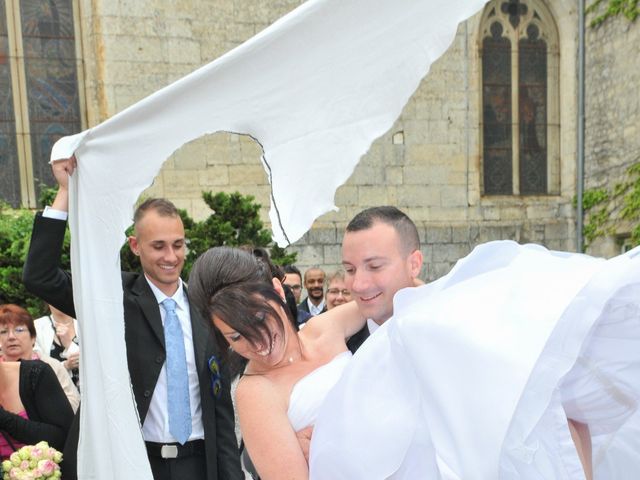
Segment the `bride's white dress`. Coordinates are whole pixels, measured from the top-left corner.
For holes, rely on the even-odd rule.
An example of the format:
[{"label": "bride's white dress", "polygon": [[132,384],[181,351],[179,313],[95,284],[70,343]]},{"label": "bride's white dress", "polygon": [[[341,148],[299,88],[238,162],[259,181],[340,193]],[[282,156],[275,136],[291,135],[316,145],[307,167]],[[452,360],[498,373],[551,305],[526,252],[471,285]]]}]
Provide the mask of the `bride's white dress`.
[{"label": "bride's white dress", "polygon": [[310,454],[311,480],[432,479],[490,480],[501,479],[584,479],[567,424],[566,417],[588,424],[593,438],[593,461],[596,479],[636,479],[640,470],[640,414],[636,414],[640,400],[640,248],[607,261],[582,255],[552,252],[535,245],[521,246],[509,241],[480,245],[446,276],[424,287],[402,290],[395,298],[394,317],[370,337],[350,361],[345,353],[301,380],[293,389],[288,415],[297,430],[315,422]]}]

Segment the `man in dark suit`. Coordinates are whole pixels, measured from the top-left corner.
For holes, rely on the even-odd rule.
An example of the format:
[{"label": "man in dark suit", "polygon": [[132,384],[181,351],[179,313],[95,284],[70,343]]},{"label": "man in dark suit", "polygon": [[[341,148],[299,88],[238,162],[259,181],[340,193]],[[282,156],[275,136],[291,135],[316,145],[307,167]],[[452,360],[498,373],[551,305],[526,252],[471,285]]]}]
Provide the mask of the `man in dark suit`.
[{"label": "man in dark suit", "polygon": [[[190,307],[185,286],[180,278],[186,251],[184,228],[177,210],[171,202],[161,199],[146,200],[137,210],[134,217],[135,235],[129,238],[129,245],[134,254],[139,256],[144,274],[122,272],[125,331],[129,372],[154,480],[204,479],[209,480],[239,480],[244,478],[240,468],[238,449],[234,431],[234,418],[228,381],[223,379],[222,388],[214,390],[210,361],[215,362],[215,344],[212,329],[196,310]],[[75,317],[71,275],[59,268],[68,207],[68,177],[76,167],[74,158],[53,163],[53,172],[59,184],[58,193],[51,207],[36,216],[29,253],[24,268],[23,279],[28,290],[62,311]],[[176,407],[175,397],[179,397],[183,404]],[[175,358],[181,358],[177,368]],[[168,324],[174,329],[169,333]],[[174,353],[177,344],[179,353]]]},{"label": "man in dark suit", "polygon": [[311,267],[304,272],[304,286],[307,291],[307,297],[304,298],[298,306],[298,310],[308,313],[312,316],[317,315],[326,311],[326,307],[324,299],[324,291],[325,273],[320,267]]},{"label": "man in dark suit", "polygon": [[347,226],[343,239],[342,250],[342,261],[345,272],[345,282],[361,312],[368,320],[364,327],[349,339],[347,346],[354,353],[375,330],[393,315],[393,297],[400,289],[422,283],[417,278],[422,267],[423,257],[420,248],[418,231],[413,221],[405,214],[395,207],[383,206],[366,209],[355,216]]}]

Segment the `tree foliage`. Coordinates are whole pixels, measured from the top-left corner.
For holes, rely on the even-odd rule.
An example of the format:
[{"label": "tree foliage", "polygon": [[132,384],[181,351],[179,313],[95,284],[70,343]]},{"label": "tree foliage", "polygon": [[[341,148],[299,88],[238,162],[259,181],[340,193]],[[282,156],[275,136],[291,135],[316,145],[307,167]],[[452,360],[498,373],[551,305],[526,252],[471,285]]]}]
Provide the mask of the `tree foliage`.
[{"label": "tree foliage", "polygon": [[[29,246],[34,216],[32,211],[25,209],[14,209],[5,204],[0,204],[0,303],[13,303],[23,306],[36,318],[47,311],[45,304],[39,299],[29,294],[22,283],[22,270]],[[63,268],[68,269],[70,265],[69,256],[69,232],[65,236],[65,246],[61,264]]]}]

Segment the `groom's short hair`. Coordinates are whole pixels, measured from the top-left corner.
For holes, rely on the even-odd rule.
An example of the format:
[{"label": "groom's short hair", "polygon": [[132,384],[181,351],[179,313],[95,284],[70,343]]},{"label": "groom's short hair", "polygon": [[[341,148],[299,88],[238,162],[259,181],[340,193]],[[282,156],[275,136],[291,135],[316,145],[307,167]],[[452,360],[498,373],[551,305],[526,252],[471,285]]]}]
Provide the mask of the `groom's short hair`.
[{"label": "groom's short hair", "polygon": [[160,217],[179,217],[180,215],[176,206],[170,201],[164,198],[148,198],[137,207],[134,214],[134,224],[138,224],[149,210],[155,211]]},{"label": "groom's short hair", "polygon": [[384,223],[393,227],[398,234],[403,252],[407,255],[420,248],[420,243],[418,231],[414,222],[403,212],[397,208],[392,206],[378,206],[365,209],[356,215],[349,223],[346,228],[346,233],[360,231],[370,229],[377,223]]}]

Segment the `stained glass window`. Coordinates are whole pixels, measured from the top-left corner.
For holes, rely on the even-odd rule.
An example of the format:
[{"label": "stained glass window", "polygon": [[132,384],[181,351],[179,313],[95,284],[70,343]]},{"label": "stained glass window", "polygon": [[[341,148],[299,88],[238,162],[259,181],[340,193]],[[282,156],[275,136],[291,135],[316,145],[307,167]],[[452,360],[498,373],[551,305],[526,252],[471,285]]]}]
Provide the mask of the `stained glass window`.
[{"label": "stained glass window", "polygon": [[16,208],[20,203],[20,176],[16,140],[16,128],[11,77],[10,54],[8,32],[5,11],[5,0],[0,0],[0,173],[0,198]]},{"label": "stained glass window", "polygon": [[3,174],[0,180],[0,197],[15,206],[21,204],[33,207],[41,186],[55,184],[48,163],[52,144],[62,136],[79,132],[82,128],[77,76],[79,63],[76,53],[76,47],[73,4],[72,0],[0,0],[0,164]]},{"label": "stained glass window", "polygon": [[29,128],[31,135],[31,147],[34,178],[37,192],[42,183],[50,185],[54,182],[48,162],[51,149],[56,140],[65,135],[76,133],[81,130],[77,83],[77,71],[72,4],[71,0],[22,0],[20,8],[29,112]]},{"label": "stained glass window", "polygon": [[511,47],[509,39],[502,37],[503,28],[500,23],[496,22],[491,25],[492,37],[485,38],[483,48],[484,55],[483,72],[484,162],[485,194],[510,194],[512,190],[512,138],[511,79]]},{"label": "stained glass window", "polygon": [[485,195],[523,195],[546,194],[557,189],[557,178],[552,189],[549,184],[549,178],[557,175],[557,166],[551,163],[548,141],[550,129],[559,129],[558,118],[550,119],[550,88],[557,88],[557,34],[551,16],[540,3],[533,0],[494,0],[488,4],[482,26],[482,139],[483,191]]},{"label": "stained glass window", "polygon": [[530,25],[527,29],[527,37],[520,40],[519,45],[519,129],[520,139],[519,143],[520,151],[520,194],[541,194],[547,192],[547,114],[547,97],[546,90],[547,72],[546,57],[547,47],[545,42],[539,38],[539,29],[534,25]]}]

